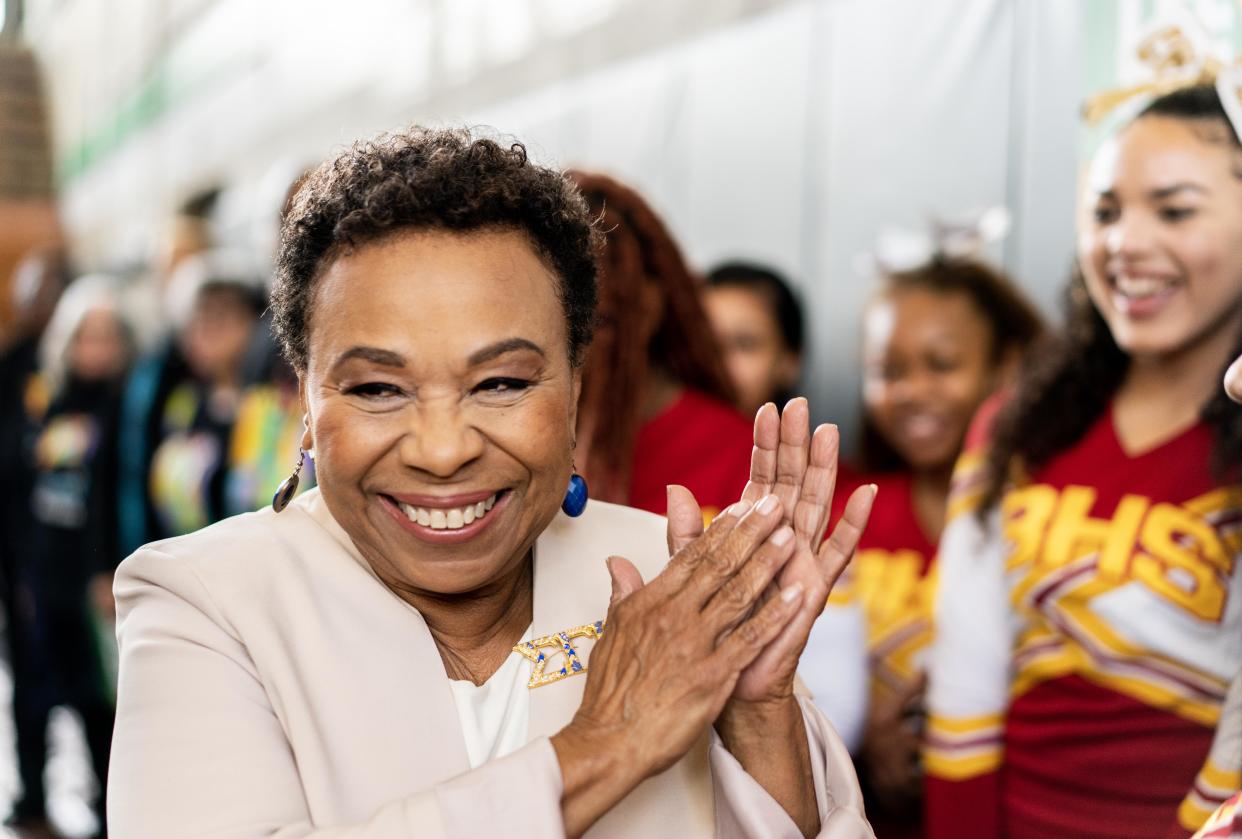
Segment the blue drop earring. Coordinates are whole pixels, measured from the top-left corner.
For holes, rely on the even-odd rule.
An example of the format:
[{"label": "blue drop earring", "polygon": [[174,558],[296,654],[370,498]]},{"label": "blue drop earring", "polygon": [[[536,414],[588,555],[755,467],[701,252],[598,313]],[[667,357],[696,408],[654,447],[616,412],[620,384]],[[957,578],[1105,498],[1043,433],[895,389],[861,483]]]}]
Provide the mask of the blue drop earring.
[{"label": "blue drop earring", "polygon": [[571,517],[578,517],[585,511],[589,498],[588,486],[584,478],[576,472],[576,466],[569,480],[568,487],[561,506],[562,512]]}]

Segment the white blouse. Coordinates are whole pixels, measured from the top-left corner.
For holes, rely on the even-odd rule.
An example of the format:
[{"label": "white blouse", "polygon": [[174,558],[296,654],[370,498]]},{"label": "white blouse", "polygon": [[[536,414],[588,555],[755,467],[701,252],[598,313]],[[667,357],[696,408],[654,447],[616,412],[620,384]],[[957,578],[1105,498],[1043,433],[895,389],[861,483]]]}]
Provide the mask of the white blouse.
[{"label": "white blouse", "polygon": [[[532,661],[512,652],[499,669],[480,686],[468,680],[449,680],[471,769],[475,769],[492,760],[515,752],[527,743],[530,712],[530,689],[528,683],[533,666]],[[532,640],[532,626],[522,636],[523,641]]]}]

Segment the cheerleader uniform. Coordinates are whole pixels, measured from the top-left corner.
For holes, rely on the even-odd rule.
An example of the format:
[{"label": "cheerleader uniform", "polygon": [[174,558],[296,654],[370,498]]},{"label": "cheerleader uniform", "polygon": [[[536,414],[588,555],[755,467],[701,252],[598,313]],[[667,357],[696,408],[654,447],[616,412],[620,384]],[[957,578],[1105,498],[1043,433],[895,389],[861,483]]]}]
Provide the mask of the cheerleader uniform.
[{"label": "cheerleader uniform", "polygon": [[[857,555],[851,565],[849,584],[852,595],[858,599],[865,617],[871,694],[873,700],[881,695],[907,692],[919,681],[923,668],[922,658],[931,639],[931,614],[934,580],[931,574],[936,547],[921,528],[914,507],[911,475],[893,472],[861,480],[857,484],[876,483],[878,491],[867,527],[861,538]],[[834,500],[843,506],[849,491],[839,490]]]},{"label": "cheerleader uniform", "polygon": [[1234,680],[1229,690],[1207,759],[1179,808],[1178,815],[1179,829],[1170,833],[1170,839],[1186,835],[1192,830],[1199,828],[1195,836],[1230,836],[1230,826],[1242,836],[1242,812],[1238,808],[1238,791],[1242,784],[1242,672]]},{"label": "cheerleader uniform", "polygon": [[1216,486],[1209,469],[1213,432],[1202,422],[1142,454],[1126,453],[1115,434],[1111,408],[1073,445],[1006,492],[1001,503],[980,518],[986,430],[1000,403],[992,401],[975,424],[953,480],[947,525],[939,547],[935,637],[929,659],[929,720],[925,752],[928,833],[933,837],[1162,837],[1178,831],[1179,808],[1204,763],[1229,685],[1242,661],[1242,579],[1237,560],[1242,544],[1242,488]]},{"label": "cheerleader uniform", "polygon": [[[864,625],[869,706],[913,691],[923,675],[925,653],[931,641],[935,546],[918,521],[914,506],[912,477],[906,473],[885,473],[862,478],[844,477],[834,497],[834,521],[840,514],[854,487],[873,482],[878,490],[868,524],[860,540],[859,548],[842,581],[830,599],[830,610],[852,602],[860,609]],[[870,820],[878,836],[894,838],[920,836],[921,812],[888,812],[868,794],[866,771],[860,771]],[[916,712],[908,714],[902,723],[921,730],[923,714]]]}]

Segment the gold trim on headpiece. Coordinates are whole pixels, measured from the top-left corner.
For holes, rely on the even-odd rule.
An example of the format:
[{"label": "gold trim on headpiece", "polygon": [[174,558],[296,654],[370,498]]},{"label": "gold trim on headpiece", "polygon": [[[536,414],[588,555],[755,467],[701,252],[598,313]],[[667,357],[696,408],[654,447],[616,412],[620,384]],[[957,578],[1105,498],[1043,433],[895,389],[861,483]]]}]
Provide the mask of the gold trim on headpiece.
[{"label": "gold trim on headpiece", "polygon": [[1187,33],[1179,25],[1167,25],[1153,32],[1141,41],[1136,50],[1137,57],[1151,72],[1152,80],[1138,85],[1105,91],[1090,98],[1083,108],[1084,117],[1089,125],[1095,125],[1120,106],[1138,97],[1156,98],[1180,89],[1203,84],[1213,84],[1225,65],[1217,58],[1199,49]]}]

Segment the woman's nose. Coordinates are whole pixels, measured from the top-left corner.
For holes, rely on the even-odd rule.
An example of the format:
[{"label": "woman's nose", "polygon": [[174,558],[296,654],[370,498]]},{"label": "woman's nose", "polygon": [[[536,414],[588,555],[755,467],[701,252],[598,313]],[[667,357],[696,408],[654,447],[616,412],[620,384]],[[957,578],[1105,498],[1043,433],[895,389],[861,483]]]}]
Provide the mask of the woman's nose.
[{"label": "woman's nose", "polygon": [[1108,255],[1115,257],[1128,257],[1140,254],[1147,250],[1150,246],[1153,231],[1150,223],[1142,213],[1130,212],[1121,214],[1105,233],[1104,242]]},{"label": "woman's nose", "polygon": [[405,465],[441,478],[448,478],[482,455],[485,443],[483,436],[469,421],[459,404],[446,404],[451,400],[442,400],[434,403],[424,403],[414,408],[412,418],[400,444],[400,455]]},{"label": "woman's nose", "polygon": [[923,369],[909,372],[892,382],[891,389],[893,401],[902,405],[921,402],[926,396],[929,388],[932,384],[931,378]]}]

